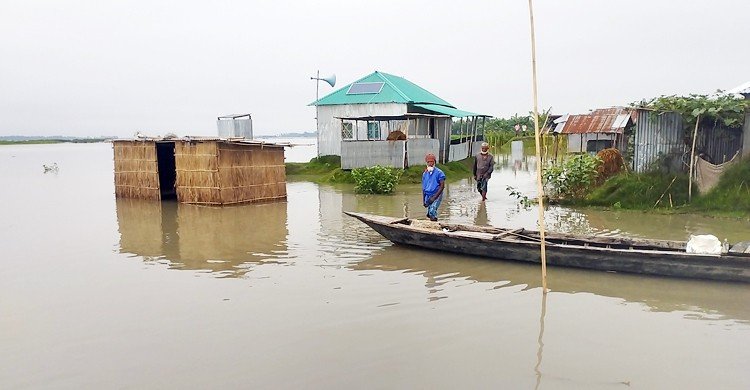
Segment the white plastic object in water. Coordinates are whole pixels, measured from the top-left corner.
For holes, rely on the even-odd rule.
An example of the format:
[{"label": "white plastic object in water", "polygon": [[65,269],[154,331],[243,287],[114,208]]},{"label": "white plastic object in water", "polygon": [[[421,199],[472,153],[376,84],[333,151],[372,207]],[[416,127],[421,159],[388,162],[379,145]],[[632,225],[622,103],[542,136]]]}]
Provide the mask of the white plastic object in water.
[{"label": "white plastic object in water", "polygon": [[718,255],[722,253],[722,243],[716,236],[710,235],[691,235],[686,247],[686,253],[711,254]]}]

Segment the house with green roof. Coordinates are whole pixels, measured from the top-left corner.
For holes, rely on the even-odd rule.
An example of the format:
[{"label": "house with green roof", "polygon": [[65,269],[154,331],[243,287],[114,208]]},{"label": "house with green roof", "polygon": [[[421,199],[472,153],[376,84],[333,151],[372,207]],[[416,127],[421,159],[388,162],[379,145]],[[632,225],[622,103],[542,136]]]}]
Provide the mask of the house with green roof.
[{"label": "house with green roof", "polygon": [[[482,139],[481,131],[477,129],[478,120],[488,116],[461,110],[434,94],[404,78],[376,71],[319,99],[311,104],[316,107],[318,127],[318,155],[341,155],[342,168],[349,169],[379,165],[401,168],[423,164],[425,154],[434,152],[440,162],[461,160],[478,152],[479,144]],[[452,140],[451,133],[453,118],[460,118],[462,136],[457,140]],[[463,126],[464,118],[471,119]]]}]

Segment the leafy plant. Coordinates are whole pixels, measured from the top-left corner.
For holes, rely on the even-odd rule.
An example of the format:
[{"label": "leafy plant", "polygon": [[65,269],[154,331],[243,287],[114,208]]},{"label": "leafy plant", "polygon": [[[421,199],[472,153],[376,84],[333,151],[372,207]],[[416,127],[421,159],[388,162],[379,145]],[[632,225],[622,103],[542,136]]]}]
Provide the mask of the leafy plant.
[{"label": "leafy plant", "polygon": [[587,154],[580,154],[572,157],[560,164],[554,165],[549,167],[544,170],[543,177],[548,193],[551,197],[558,198],[569,198],[578,199],[582,198],[593,189],[598,175],[597,171],[602,162],[601,158]]},{"label": "leafy plant", "polygon": [[352,170],[352,175],[355,181],[355,191],[359,193],[376,194],[388,194],[392,193],[396,185],[399,181],[402,171],[397,169],[376,165],[376,166],[365,168],[359,168]]},{"label": "leafy plant", "polygon": [[524,195],[514,187],[510,186],[506,186],[506,189],[509,193],[509,195],[516,198],[521,206],[525,209],[528,209],[534,202],[525,195]]},{"label": "leafy plant", "polygon": [[695,125],[697,117],[717,123],[729,128],[737,128],[742,126],[746,110],[750,107],[750,101],[733,95],[724,94],[719,91],[712,96],[693,94],[686,96],[662,96],[650,99],[645,99],[638,102],[631,103],[631,106],[650,109],[661,113],[666,112],[676,112],[683,117],[686,128],[690,128]]}]

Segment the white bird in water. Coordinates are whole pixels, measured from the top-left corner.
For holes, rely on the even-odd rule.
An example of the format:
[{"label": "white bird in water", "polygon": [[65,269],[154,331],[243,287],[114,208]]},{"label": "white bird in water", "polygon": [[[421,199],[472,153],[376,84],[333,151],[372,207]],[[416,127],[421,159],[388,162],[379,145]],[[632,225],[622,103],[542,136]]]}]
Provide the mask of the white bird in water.
[{"label": "white bird in water", "polygon": [[44,173],[53,172],[53,173],[57,173],[59,170],[59,168],[56,162],[50,165],[43,164]]}]

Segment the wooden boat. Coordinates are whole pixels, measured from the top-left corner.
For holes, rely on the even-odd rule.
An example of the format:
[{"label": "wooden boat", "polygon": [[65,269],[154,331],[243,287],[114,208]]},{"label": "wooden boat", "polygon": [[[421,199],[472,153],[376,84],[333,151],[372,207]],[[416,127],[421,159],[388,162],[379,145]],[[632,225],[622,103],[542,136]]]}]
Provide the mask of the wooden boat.
[{"label": "wooden boat", "polygon": [[[750,253],[730,253],[718,255],[686,253],[686,242],[629,238],[593,237],[548,232],[545,236],[547,265],[662,276],[750,283]],[[539,231],[521,229],[511,229],[435,222],[405,218],[396,218],[351,212],[344,213],[363,222],[393,243],[463,254],[534,263],[541,263]]]}]

